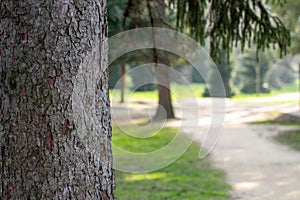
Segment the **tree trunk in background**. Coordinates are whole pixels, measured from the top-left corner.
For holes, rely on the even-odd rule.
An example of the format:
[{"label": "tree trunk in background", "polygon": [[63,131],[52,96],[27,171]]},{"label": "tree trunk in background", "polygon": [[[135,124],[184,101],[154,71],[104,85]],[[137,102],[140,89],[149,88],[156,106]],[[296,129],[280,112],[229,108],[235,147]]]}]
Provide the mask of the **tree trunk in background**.
[{"label": "tree trunk in background", "polygon": [[[167,68],[170,64],[167,56],[165,52],[158,50],[154,50],[154,54],[155,63],[159,63],[158,64],[155,68],[155,72],[157,81],[157,87],[159,95],[159,101],[158,103],[159,105],[157,109],[155,117],[157,120],[164,119],[164,117],[168,118],[173,118],[175,117],[172,104],[170,88],[170,76],[169,69]],[[165,67],[158,65],[160,64],[164,64],[166,66]]]},{"label": "tree trunk in background", "polygon": [[260,73],[261,75],[260,71],[260,67],[258,63],[257,63],[255,67],[255,77],[256,81],[255,79],[256,84],[256,88],[255,86],[256,90],[255,88],[257,94],[258,94],[260,93],[261,81]]},{"label": "tree trunk in background", "polygon": [[126,81],[125,83],[126,79],[126,65],[123,63],[121,67],[121,96],[120,103],[124,103],[125,91]]},{"label": "tree trunk in background", "polygon": [[[166,68],[161,66],[157,65],[155,71],[157,82],[157,87],[159,95],[159,105],[156,112],[155,118],[159,120],[162,117],[166,115],[167,118],[175,118],[172,104],[170,88],[170,77],[169,70],[165,69]],[[147,5],[150,19],[152,27],[163,27],[165,23],[162,20],[162,16],[165,16],[165,2],[162,0],[157,1],[155,0],[147,0]],[[158,64],[160,63],[170,67],[170,63],[167,54],[161,50],[155,49],[154,47],[153,52],[153,62]],[[153,31],[153,38],[155,38],[155,31]]]},{"label": "tree trunk in background", "polygon": [[1,179],[0,194],[0,199],[115,199],[114,188],[114,176],[112,167],[110,114],[108,94],[107,49],[107,39],[106,0],[82,0],[78,1],[30,0],[18,1],[2,0],[0,4],[0,130],[0,175]]},{"label": "tree trunk in background", "polygon": [[[209,75],[208,82],[207,84],[206,82],[207,87],[204,92],[202,96],[209,97],[222,97],[220,98],[228,97],[232,97],[234,96],[234,92],[232,89],[232,85],[231,83],[232,79],[231,74],[232,76],[232,68],[231,64],[227,62],[228,55],[226,51],[226,50],[223,49],[220,56],[220,61],[215,58],[213,60],[217,61],[217,70],[212,69]],[[221,75],[224,86],[225,92],[220,88],[216,85],[219,81],[219,75]]]}]

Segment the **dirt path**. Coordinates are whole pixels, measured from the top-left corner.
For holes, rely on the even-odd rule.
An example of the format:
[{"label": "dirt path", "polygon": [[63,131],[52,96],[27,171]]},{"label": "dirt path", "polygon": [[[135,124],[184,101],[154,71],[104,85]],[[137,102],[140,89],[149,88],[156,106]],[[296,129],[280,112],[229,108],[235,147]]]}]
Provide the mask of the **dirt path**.
[{"label": "dirt path", "polygon": [[[258,199],[265,200],[269,199],[286,200],[293,200],[300,199],[300,153],[293,150],[286,146],[277,143],[272,138],[285,128],[278,126],[268,126],[248,125],[243,123],[256,118],[268,111],[276,110],[283,112],[290,112],[296,110],[298,105],[286,104],[288,105],[270,105],[266,104],[256,105],[245,105],[233,103],[228,108],[233,110],[228,115],[223,131],[222,137],[212,153],[212,157],[218,167],[224,170],[227,174],[228,181],[233,187],[233,199]],[[252,114],[245,117],[238,112],[246,112]],[[240,116],[239,118],[234,116]]]},{"label": "dirt path", "polygon": [[[260,104],[255,101],[255,104],[227,101],[226,118],[223,129],[222,135],[216,146],[210,155],[213,161],[217,167],[225,171],[227,175],[227,180],[233,187],[232,195],[234,199],[257,199],[266,200],[270,199],[283,200],[300,200],[300,153],[273,141],[272,137],[281,131],[284,127],[274,126],[248,125],[244,123],[261,117],[270,111],[289,112],[300,110],[297,104],[268,104],[264,103]],[[207,105],[209,104],[208,99],[204,100],[203,99],[199,102],[201,113],[201,127],[198,134],[198,140],[203,142],[204,133],[209,127],[211,117],[210,115],[211,111]],[[167,126],[181,126],[183,132],[191,136],[191,129],[188,122],[195,120],[195,116],[190,116],[184,120],[186,127],[176,121],[171,121]],[[138,117],[149,115],[147,108],[152,104],[148,102],[139,106],[133,105],[131,109],[140,109],[135,116]],[[181,106],[182,109],[192,109],[188,101]]]},{"label": "dirt path", "polygon": [[287,200],[300,199],[300,153],[292,150],[285,146],[273,142],[271,137],[279,130],[272,130],[262,126],[251,126],[240,124],[235,125],[227,125],[224,129],[223,135],[218,144],[212,153],[212,157],[216,164],[216,166],[224,170],[227,174],[228,181],[233,187],[233,195],[234,199],[260,199],[264,200],[269,199],[278,199]]},{"label": "dirt path", "polygon": [[[226,172],[227,176],[227,181],[232,185],[233,189],[232,193],[233,199],[270,200],[300,200],[300,153],[278,143],[273,140],[273,136],[286,129],[292,127],[269,126],[257,125],[249,125],[244,122],[256,120],[267,115],[270,111],[281,112],[291,112],[299,110],[298,104],[269,104],[265,102],[260,104],[256,102],[250,104],[249,102],[245,103],[231,101],[227,101],[226,116],[224,125],[222,135],[216,146],[210,155],[216,166]],[[199,136],[197,140],[203,141],[203,137]],[[207,103],[201,102],[205,105]]]}]

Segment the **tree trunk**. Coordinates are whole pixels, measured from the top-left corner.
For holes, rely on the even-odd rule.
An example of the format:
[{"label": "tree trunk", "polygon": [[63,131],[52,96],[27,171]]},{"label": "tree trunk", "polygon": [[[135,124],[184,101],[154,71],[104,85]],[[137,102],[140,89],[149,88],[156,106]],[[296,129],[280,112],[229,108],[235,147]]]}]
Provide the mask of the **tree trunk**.
[{"label": "tree trunk", "polygon": [[261,83],[261,79],[260,74],[261,74],[260,70],[260,66],[259,63],[256,63],[255,70],[255,77],[256,81],[255,79],[256,84],[255,91],[256,89],[256,94],[259,94],[260,92]]},{"label": "tree trunk", "polygon": [[[157,82],[157,87],[159,95],[159,101],[158,103],[159,105],[156,112],[155,119],[160,120],[165,118],[165,117],[169,119],[175,117],[172,104],[170,88],[170,76],[168,66],[170,65],[166,53],[162,51],[156,50],[154,50],[154,55],[155,63],[157,63],[156,68],[155,66],[155,71]],[[165,65],[159,65],[161,64],[159,63],[163,64]]]},{"label": "tree trunk", "polygon": [[[157,65],[155,70],[157,82],[157,87],[159,94],[159,105],[156,112],[155,119],[159,120],[164,117],[171,118],[175,118],[171,99],[170,86],[170,78],[169,71],[164,67]],[[150,19],[152,27],[161,27],[165,24],[162,20],[162,16],[165,16],[165,5],[164,1],[159,1],[147,0],[147,5]],[[158,64],[161,63],[169,67],[170,63],[166,53],[162,51],[157,49],[153,49],[153,62]],[[155,38],[155,30],[153,31],[153,38]],[[153,40],[155,43],[155,39]],[[156,46],[156,44],[153,45]]]},{"label": "tree trunk", "polygon": [[126,79],[126,65],[123,63],[121,67],[121,96],[120,103],[124,103],[125,92],[126,82],[125,83]]},{"label": "tree trunk", "polygon": [[106,4],[105,0],[58,1],[50,0],[28,0],[18,1],[2,0],[0,4],[0,130],[0,175],[1,179],[0,194],[0,199],[115,199],[114,188],[114,175],[112,166],[110,114],[108,92],[107,54],[107,35]]}]

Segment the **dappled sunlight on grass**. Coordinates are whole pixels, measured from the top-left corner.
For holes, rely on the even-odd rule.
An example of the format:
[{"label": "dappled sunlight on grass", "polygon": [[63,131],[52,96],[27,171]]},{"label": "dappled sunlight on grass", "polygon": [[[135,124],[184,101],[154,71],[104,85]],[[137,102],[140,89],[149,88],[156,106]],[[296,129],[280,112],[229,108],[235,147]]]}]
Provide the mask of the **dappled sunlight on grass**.
[{"label": "dappled sunlight on grass", "polygon": [[[172,84],[171,87],[171,91],[172,99],[176,101],[180,100],[183,98],[190,98],[194,97],[197,98],[201,98],[205,88],[205,84],[193,83],[188,85]],[[272,97],[283,94],[295,93],[299,93],[300,88],[299,87],[299,80],[296,80],[295,83],[283,86],[280,90],[272,89],[270,93],[248,94],[241,93],[237,93],[232,99],[234,100],[241,101],[249,99],[261,99],[269,97]],[[129,101],[150,100],[158,101],[158,90],[148,91],[140,91],[134,92],[126,88],[125,95],[125,101]],[[110,94],[111,100],[116,101],[120,101],[120,89],[111,89]],[[268,100],[268,103],[296,103],[300,101],[297,99],[291,99],[287,98],[282,100],[278,99],[273,101]]]},{"label": "dappled sunlight on grass", "polygon": [[189,85],[172,84],[171,88],[174,96],[175,95],[179,98],[177,99],[188,98],[195,97],[199,98],[202,97],[202,93],[204,92],[205,88],[205,84],[201,84],[193,83]]},{"label": "dappled sunlight on grass", "polygon": [[[113,144],[119,147],[129,151],[129,150],[136,153],[142,153],[151,152],[159,149],[165,146],[166,145],[175,137],[176,133],[173,129],[169,128],[165,128],[157,132],[153,132],[149,128],[148,131],[150,131],[145,133],[148,135],[154,134],[150,137],[144,138],[139,138],[137,133],[138,129],[133,128],[129,129],[125,132],[117,128],[113,128]],[[139,134],[143,136],[145,132]],[[135,136],[137,137],[132,137],[132,136],[130,135],[137,135]],[[129,136],[126,132],[129,132],[130,134]]]},{"label": "dappled sunlight on grass", "polygon": [[[183,98],[195,97],[200,98],[204,90],[205,86],[204,84],[200,84],[195,83],[188,85],[172,84],[171,87],[171,91],[172,99],[177,100],[179,100]],[[148,100],[158,100],[158,92],[157,90],[149,91],[138,91],[134,92],[126,88],[125,93],[125,99],[126,101],[143,100],[147,99]],[[110,92],[110,96],[112,100],[120,100],[120,90],[118,89],[111,89]]]},{"label": "dappled sunlight on grass", "polygon": [[[116,171],[117,197],[123,200],[133,200],[172,199],[170,200],[187,199],[195,200],[199,199],[203,200],[214,199],[229,199],[229,194],[230,186],[225,181],[225,174],[220,170],[216,169],[211,166],[209,158],[202,160],[199,159],[199,148],[197,145],[193,144],[179,159],[167,167],[151,173],[141,173],[135,174]],[[164,146],[170,142],[176,134],[178,130],[173,128],[164,128],[156,135],[150,138],[142,139],[129,136],[125,134],[119,128],[114,127],[113,132],[113,143],[118,146],[132,152],[147,152],[154,151]]]},{"label": "dappled sunlight on grass", "polygon": [[126,174],[128,175],[124,176],[124,180],[129,182],[133,181],[150,180],[157,179],[161,179],[166,178],[166,173],[145,173],[141,174]]}]

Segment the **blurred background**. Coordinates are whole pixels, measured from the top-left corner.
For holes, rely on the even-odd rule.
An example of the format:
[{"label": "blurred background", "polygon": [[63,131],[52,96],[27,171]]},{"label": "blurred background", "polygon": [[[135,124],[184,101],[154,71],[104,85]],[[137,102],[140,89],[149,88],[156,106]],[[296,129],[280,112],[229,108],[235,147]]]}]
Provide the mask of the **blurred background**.
[{"label": "blurred background", "polygon": [[[109,85],[113,116],[113,144],[132,152],[145,153],[157,150],[171,142],[180,129],[187,137],[191,137],[191,127],[182,127],[181,122],[190,122],[196,119],[201,121],[195,142],[178,160],[167,167],[151,173],[138,173],[134,174],[118,171],[116,176],[117,194],[120,199],[300,199],[300,193],[300,112],[300,5],[298,0],[276,1],[209,1],[167,1],[108,0],[109,36],[114,35],[126,30],[141,27],[155,26],[174,29],[186,34],[198,41],[211,56],[217,67],[222,79],[226,94],[225,96],[213,96],[213,91],[219,89],[214,85],[219,75],[208,65],[199,73],[196,67],[177,55],[157,50],[147,49],[131,52],[122,56],[111,64]],[[212,101],[216,98],[224,98],[226,104],[224,125],[221,138],[212,153],[204,160],[199,160],[199,149],[211,124],[213,108]],[[151,124],[160,113],[159,105],[165,109],[166,117],[166,124],[159,132],[148,138],[135,137],[118,127],[116,121],[129,125],[136,124],[140,126]],[[147,63],[162,63],[172,68],[164,79],[170,86],[166,88],[157,87],[162,81],[155,66],[144,68],[137,73],[130,73],[134,68]],[[182,110],[192,113],[187,117],[182,117]],[[192,106],[191,99],[197,100],[197,108]],[[130,129],[135,135],[139,135],[139,129]],[[205,154],[206,149],[201,149],[200,154]],[[197,115],[193,114],[196,108]]]}]

